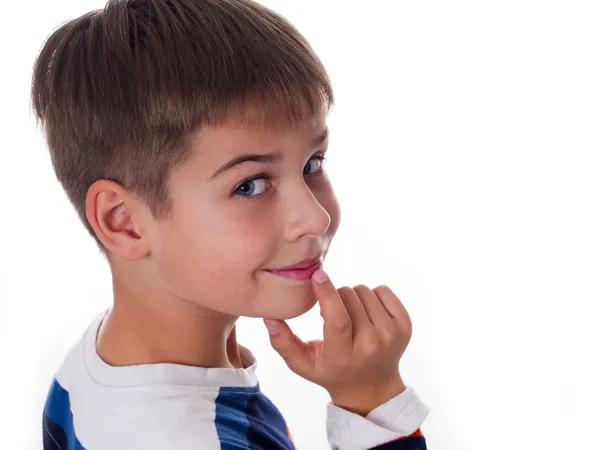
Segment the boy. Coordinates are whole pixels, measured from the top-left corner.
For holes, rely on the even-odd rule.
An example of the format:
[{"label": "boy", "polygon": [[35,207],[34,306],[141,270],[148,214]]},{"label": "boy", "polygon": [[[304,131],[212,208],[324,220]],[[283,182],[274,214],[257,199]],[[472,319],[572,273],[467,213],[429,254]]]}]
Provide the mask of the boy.
[{"label": "boy", "polygon": [[[336,289],[321,268],[340,221],[339,206],[322,165],[328,142],[325,119],[334,99],[327,73],[307,42],[291,24],[267,8],[247,0],[110,0],[103,10],[90,12],[61,26],[47,40],[33,68],[32,99],[37,119],[43,124],[54,169],[78,215],[108,260],[113,278],[113,306],[96,318],[66,357],[50,387],[43,415],[44,449],[120,450],[125,449],[294,449],[284,417],[259,389],[252,352],[237,343],[235,323],[239,316],[264,318],[273,345],[293,371],[330,392],[327,431],[332,448],[426,449],[420,427],[429,411],[411,387],[404,385],[397,366],[411,336],[411,320],[397,297],[385,285],[372,290],[363,285]],[[283,321],[307,312],[318,300],[324,322],[324,341],[301,342]]]}]

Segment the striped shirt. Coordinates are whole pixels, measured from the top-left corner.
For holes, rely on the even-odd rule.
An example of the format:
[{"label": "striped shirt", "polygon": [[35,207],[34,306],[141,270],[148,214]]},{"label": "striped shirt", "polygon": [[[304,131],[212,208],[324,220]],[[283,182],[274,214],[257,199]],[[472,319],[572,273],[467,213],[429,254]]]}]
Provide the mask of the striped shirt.
[{"label": "striped shirt", "polygon": [[[69,352],[52,381],[43,411],[43,434],[44,450],[153,450],[274,449],[289,450],[296,449],[285,420],[278,409],[261,390],[256,375],[256,361],[250,350],[239,346],[244,369],[206,368],[167,363],[115,367],[103,362],[96,350],[96,340],[99,328],[109,309],[95,319]],[[409,385],[404,392],[362,417],[329,403],[327,407],[327,437],[332,449],[343,450],[371,449],[386,450],[426,450],[426,445],[420,427],[430,411]]]}]

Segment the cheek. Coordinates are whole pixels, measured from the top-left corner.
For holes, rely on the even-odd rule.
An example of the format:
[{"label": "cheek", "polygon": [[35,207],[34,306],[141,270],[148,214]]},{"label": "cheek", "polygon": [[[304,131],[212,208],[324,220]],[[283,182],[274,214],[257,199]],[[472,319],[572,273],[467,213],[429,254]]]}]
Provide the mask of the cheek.
[{"label": "cheek", "polygon": [[240,309],[252,304],[260,294],[260,289],[254,272],[264,264],[269,247],[264,228],[251,226],[246,222],[228,219],[209,223],[193,220],[189,216],[163,227],[160,233],[160,243],[154,256],[158,272],[163,281],[176,295],[189,301],[221,312],[233,314],[241,313]]}]

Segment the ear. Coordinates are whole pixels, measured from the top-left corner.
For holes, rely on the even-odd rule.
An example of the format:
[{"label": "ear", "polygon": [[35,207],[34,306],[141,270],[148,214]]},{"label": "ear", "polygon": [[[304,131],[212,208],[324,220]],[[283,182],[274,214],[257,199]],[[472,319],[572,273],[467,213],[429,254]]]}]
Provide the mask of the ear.
[{"label": "ear", "polygon": [[111,253],[129,261],[134,261],[149,254],[149,242],[142,232],[143,228],[142,218],[134,213],[142,206],[130,194],[126,189],[116,182],[109,180],[98,180],[91,185],[86,196],[86,217],[98,237]]}]

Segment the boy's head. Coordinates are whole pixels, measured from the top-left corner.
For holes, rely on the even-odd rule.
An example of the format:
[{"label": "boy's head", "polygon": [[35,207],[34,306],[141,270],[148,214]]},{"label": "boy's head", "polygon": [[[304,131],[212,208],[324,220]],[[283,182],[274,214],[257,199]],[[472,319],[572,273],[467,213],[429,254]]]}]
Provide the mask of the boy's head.
[{"label": "boy's head", "polygon": [[[83,223],[109,261],[117,284],[131,295],[148,299],[181,298],[222,313],[260,317],[289,318],[306,312],[315,302],[309,283],[293,282],[267,272],[325,254],[340,222],[339,206],[319,160],[326,150],[326,117],[334,99],[327,73],[307,42],[289,22],[265,7],[248,0],[112,0],[103,8],[64,24],[49,37],[35,63],[31,96],[37,119],[42,123],[56,174]],[[243,155],[250,160],[226,169],[227,163]]]}]

